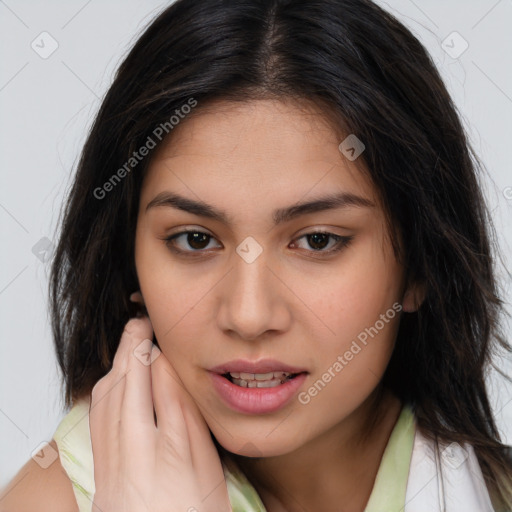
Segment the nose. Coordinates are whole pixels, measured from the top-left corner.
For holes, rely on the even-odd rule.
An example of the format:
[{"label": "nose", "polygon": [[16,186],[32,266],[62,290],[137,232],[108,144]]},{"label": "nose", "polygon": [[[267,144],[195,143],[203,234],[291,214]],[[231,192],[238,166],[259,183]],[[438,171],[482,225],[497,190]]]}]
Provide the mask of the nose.
[{"label": "nose", "polygon": [[287,301],[287,296],[290,292],[278,277],[280,271],[268,260],[265,249],[254,261],[249,262],[235,252],[232,259],[233,267],[222,281],[219,298],[220,302],[217,318],[218,325],[221,330],[241,339],[250,341],[262,338],[271,331],[282,332],[288,330],[291,319],[291,306]]}]

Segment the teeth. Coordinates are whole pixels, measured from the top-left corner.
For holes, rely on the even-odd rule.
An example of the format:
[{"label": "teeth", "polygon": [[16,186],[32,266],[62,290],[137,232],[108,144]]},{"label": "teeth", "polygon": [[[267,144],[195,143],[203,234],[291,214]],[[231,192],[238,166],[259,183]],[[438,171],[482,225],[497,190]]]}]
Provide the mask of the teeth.
[{"label": "teeth", "polygon": [[273,372],[274,378],[281,378],[279,379],[285,378],[291,375],[292,375],[292,373],[284,372]]},{"label": "teeth", "polygon": [[229,372],[233,384],[243,387],[254,388],[262,388],[275,387],[280,385],[287,381],[289,377],[294,374],[287,372],[279,371],[277,372],[269,372],[264,374],[239,372]]},{"label": "teeth", "polygon": [[275,379],[263,381],[259,381],[255,380],[248,381],[241,379],[233,379],[233,383],[241,387],[256,388],[264,388],[275,387],[284,383],[279,379]]},{"label": "teeth", "polygon": [[254,374],[255,379],[258,381],[260,381],[271,380],[274,376],[273,372],[269,372],[271,373],[261,374]]},{"label": "teeth", "polygon": [[264,388],[275,387],[283,383],[279,380],[268,380],[270,381],[258,382],[256,383],[258,388]]},{"label": "teeth", "polygon": [[270,380],[274,378],[279,379],[283,379],[292,374],[288,372],[284,372],[271,372],[263,374],[258,374],[239,372],[229,372],[232,378],[237,379],[242,379],[246,381],[254,381],[252,380],[261,381],[265,381]]}]

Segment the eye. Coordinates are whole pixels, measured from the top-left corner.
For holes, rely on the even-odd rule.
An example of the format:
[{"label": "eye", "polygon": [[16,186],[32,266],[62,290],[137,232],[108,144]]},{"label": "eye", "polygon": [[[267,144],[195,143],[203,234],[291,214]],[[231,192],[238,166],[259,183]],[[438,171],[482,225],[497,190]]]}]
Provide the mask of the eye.
[{"label": "eye", "polygon": [[[196,230],[191,230],[187,231],[183,231],[175,234],[169,237],[165,238],[166,244],[174,253],[185,253],[204,252],[208,247],[208,243],[215,238],[214,237],[204,232]],[[177,242],[181,240],[181,244],[185,244],[185,248]],[[186,248],[187,244],[192,250]]]},{"label": "eye", "polygon": [[[296,240],[306,239],[307,243],[313,250],[306,249],[310,252],[322,253],[329,254],[337,252],[349,245],[354,236],[343,236],[324,231],[317,231],[315,232],[307,233],[296,239]],[[330,248],[326,250],[324,249],[330,245]],[[293,245],[297,245],[294,240]]]}]

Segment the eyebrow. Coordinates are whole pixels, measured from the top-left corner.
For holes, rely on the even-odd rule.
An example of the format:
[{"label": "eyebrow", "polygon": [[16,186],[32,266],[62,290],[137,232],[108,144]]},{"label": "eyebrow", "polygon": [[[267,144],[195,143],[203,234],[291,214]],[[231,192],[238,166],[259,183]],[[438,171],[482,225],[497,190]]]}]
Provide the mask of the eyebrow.
[{"label": "eyebrow", "polygon": [[[296,204],[288,207],[277,209],[273,212],[272,218],[275,225],[281,224],[292,220],[300,216],[332,209],[354,207],[375,207],[375,204],[369,200],[351,193],[343,192],[319,197],[311,201]],[[146,212],[152,208],[165,206],[174,208],[207,218],[229,225],[232,221],[231,217],[226,212],[204,202],[191,199],[175,193],[165,191],[160,193],[151,200],[146,207]]]}]

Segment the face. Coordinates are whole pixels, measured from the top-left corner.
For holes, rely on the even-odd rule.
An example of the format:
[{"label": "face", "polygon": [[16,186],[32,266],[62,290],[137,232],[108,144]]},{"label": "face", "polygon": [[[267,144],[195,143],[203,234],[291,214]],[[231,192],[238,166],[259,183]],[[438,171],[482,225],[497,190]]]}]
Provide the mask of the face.
[{"label": "face", "polygon": [[[280,455],[291,451],[342,423],[372,394],[383,374],[393,350],[404,293],[403,268],[396,262],[386,230],[385,217],[373,186],[357,166],[339,151],[340,138],[315,108],[293,103],[259,100],[244,104],[217,102],[187,118],[174,128],[172,136],[155,154],[143,182],[136,234],[135,259],[140,288],[160,347],[200,409],[217,441],[234,454],[249,455],[253,444],[262,456]],[[209,370],[239,358],[254,363],[268,358],[277,361],[276,370],[285,364],[306,372],[273,389],[270,409],[241,410],[231,405],[215,385],[222,379],[231,390],[233,384]],[[328,208],[325,203],[301,209],[297,206],[328,196],[342,199]],[[293,388],[282,403],[276,401],[276,389]],[[187,201],[166,200],[165,194],[184,197]],[[190,208],[196,202],[207,203],[211,208]],[[211,211],[224,214],[214,218]],[[256,390],[242,388],[246,394]]]}]

